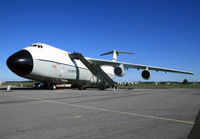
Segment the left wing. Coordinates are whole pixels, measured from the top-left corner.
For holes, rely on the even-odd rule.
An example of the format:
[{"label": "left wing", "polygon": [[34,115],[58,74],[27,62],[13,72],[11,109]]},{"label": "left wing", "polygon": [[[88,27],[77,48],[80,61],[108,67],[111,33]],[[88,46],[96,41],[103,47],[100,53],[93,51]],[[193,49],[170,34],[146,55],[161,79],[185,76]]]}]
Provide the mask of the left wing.
[{"label": "left wing", "polygon": [[99,66],[104,65],[108,65],[116,67],[122,64],[123,65],[125,69],[132,68],[139,69],[137,70],[142,69],[151,70],[160,71],[169,72],[180,73],[185,74],[189,74],[193,75],[193,73],[191,72],[179,70],[171,69],[164,68],[151,66],[143,65],[129,63],[116,61],[107,60],[97,59],[89,58],[85,58],[89,61],[94,64],[101,65]]}]

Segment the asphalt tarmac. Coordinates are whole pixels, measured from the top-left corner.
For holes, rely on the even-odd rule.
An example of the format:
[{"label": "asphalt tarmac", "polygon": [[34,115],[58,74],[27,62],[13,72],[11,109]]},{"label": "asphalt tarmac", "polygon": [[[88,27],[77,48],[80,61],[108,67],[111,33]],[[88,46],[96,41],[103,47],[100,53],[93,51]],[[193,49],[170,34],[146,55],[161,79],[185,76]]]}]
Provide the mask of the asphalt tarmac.
[{"label": "asphalt tarmac", "polygon": [[0,90],[0,139],[46,139],[60,139],[64,138],[77,139],[110,139],[125,139],[127,138],[142,139],[146,138],[151,139],[181,139],[187,138],[192,129],[197,115],[200,108],[200,89],[143,89],[121,90],[111,91],[113,90],[100,91],[96,89],[83,90],[69,89],[47,90],[37,90],[26,88],[17,88],[8,93],[3,89]]}]

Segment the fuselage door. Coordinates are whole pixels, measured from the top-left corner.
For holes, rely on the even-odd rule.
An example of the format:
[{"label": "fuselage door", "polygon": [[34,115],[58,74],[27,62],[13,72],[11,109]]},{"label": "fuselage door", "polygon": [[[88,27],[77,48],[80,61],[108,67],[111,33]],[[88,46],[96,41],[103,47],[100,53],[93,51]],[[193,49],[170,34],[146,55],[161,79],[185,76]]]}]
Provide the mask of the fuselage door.
[{"label": "fuselage door", "polygon": [[58,63],[56,64],[57,68],[56,67],[57,71],[56,70],[57,73],[57,77],[59,77],[57,78],[62,77],[64,70],[64,66],[61,64]]}]

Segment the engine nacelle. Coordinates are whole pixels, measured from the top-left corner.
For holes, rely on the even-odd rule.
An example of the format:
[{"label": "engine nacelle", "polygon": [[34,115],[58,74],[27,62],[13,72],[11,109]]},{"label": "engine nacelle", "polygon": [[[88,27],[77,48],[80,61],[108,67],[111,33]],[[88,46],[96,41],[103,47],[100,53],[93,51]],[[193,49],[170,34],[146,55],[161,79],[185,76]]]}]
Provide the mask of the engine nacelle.
[{"label": "engine nacelle", "polygon": [[120,77],[121,77],[125,75],[124,66],[122,64],[119,66],[114,68],[114,71],[115,75],[119,76]]},{"label": "engine nacelle", "polygon": [[147,70],[143,70],[145,71],[142,71],[141,76],[144,78],[142,79],[148,80],[150,77],[150,72]]}]

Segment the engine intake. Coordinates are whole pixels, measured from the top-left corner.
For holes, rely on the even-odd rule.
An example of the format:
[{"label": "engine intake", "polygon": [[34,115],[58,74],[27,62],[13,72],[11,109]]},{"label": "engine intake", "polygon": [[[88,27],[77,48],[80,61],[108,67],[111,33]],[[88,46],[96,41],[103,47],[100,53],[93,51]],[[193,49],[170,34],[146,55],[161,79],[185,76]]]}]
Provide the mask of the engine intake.
[{"label": "engine intake", "polygon": [[121,65],[119,66],[115,68],[114,69],[115,76],[116,75],[120,77],[124,76],[125,74],[124,67],[125,66]]},{"label": "engine intake", "polygon": [[141,76],[144,78],[142,79],[148,80],[150,77],[150,72],[147,70],[143,70],[145,71],[142,71]]}]

